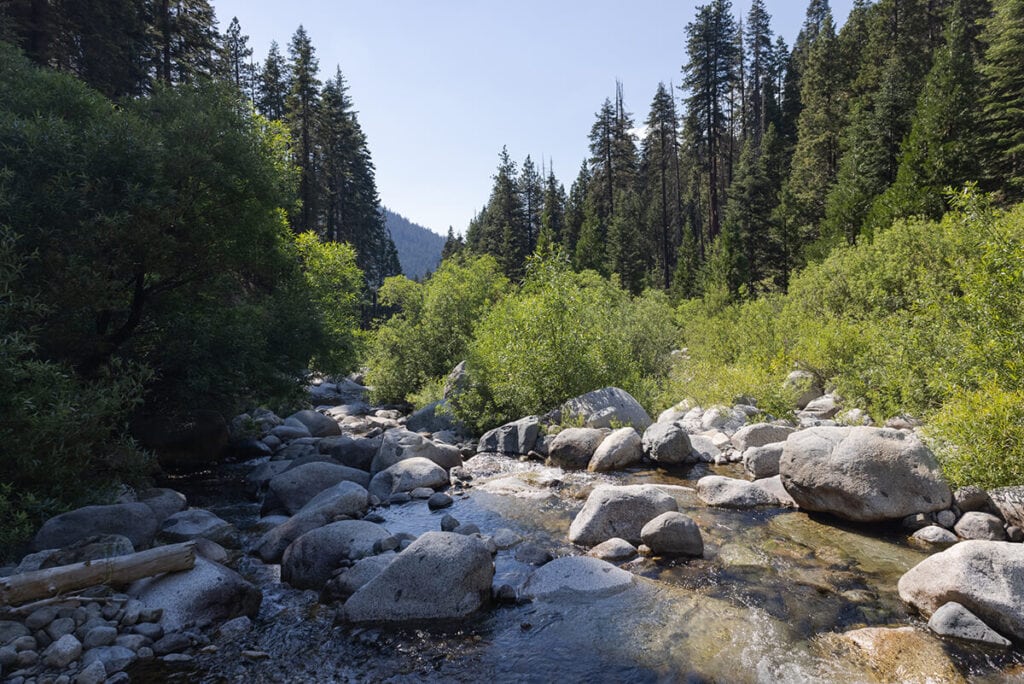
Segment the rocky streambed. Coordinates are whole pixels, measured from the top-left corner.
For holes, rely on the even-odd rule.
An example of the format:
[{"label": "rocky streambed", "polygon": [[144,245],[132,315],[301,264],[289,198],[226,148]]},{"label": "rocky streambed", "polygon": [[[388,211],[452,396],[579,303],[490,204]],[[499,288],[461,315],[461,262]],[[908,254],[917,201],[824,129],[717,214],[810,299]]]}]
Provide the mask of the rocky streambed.
[{"label": "rocky streambed", "polygon": [[[855,430],[835,434],[828,417],[802,427],[769,422],[749,407],[680,410],[631,434],[599,425],[625,423],[634,407],[618,395],[582,401],[582,421],[599,427],[562,430],[530,417],[471,442],[437,425],[417,425],[417,418],[353,403],[329,408],[319,387],[321,409],[282,419],[262,411],[235,421],[237,452],[249,458],[163,483],[167,488],[135,496],[158,517],[149,540],[121,527],[128,548],[199,539],[200,567],[153,581],[207,573],[209,585],[198,578],[163,593],[139,585],[93,589],[98,608],[81,595],[76,606],[58,604],[5,616],[0,662],[6,681],[440,681],[990,681],[1024,680],[1019,616],[1024,605],[1024,545],[1001,540],[1017,535],[997,501],[978,491],[941,495],[910,431],[862,429],[879,454],[891,450],[897,467],[921,472],[885,475],[885,494],[823,484],[800,472],[819,451],[837,473],[855,471],[836,451]],[[56,660],[52,625],[63,617],[79,647]],[[805,501],[839,501],[850,510],[809,512],[798,507],[793,494]],[[78,521],[78,533],[116,533],[116,523]],[[899,496],[920,510],[894,516],[890,500]],[[122,660],[89,653],[108,640]],[[796,434],[814,453],[784,448]]]}]

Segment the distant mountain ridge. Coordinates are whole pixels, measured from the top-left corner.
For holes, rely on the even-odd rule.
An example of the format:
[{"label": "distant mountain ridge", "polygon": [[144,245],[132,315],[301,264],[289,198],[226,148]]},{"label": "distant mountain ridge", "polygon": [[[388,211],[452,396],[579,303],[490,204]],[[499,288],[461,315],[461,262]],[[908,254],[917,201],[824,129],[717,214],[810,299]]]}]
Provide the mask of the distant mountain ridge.
[{"label": "distant mountain ridge", "polygon": [[442,250],[447,239],[391,210],[383,206],[386,224],[396,248],[403,273],[410,279],[418,279],[435,270],[440,262]]}]

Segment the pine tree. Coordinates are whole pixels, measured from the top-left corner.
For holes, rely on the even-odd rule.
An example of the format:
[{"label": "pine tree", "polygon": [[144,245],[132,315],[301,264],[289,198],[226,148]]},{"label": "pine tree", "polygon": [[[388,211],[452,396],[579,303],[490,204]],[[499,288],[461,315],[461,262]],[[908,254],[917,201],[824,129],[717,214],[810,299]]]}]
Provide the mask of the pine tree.
[{"label": "pine tree", "polygon": [[984,87],[982,99],[984,141],[986,145],[984,174],[991,188],[1002,187],[1006,199],[1014,201],[1024,198],[1024,70],[1021,66],[1024,62],[1024,0],[994,0],[994,14],[985,27],[983,39],[988,45],[981,70],[984,78]]},{"label": "pine tree", "polygon": [[248,44],[249,36],[242,33],[241,27],[237,17],[233,17],[227,29],[220,37],[217,59],[217,71],[220,77],[234,84],[239,91],[248,97],[253,98],[255,71],[252,61],[253,50]]},{"label": "pine tree", "polygon": [[558,181],[553,170],[549,170],[544,186],[540,233],[538,237],[538,251],[544,242],[545,248],[560,244],[566,232],[566,204],[567,200],[564,188]]},{"label": "pine tree", "polygon": [[591,183],[591,176],[588,163],[584,160],[576,178],[572,184],[566,204],[565,217],[565,227],[560,241],[565,248],[567,253],[571,255],[575,254],[577,242],[581,233],[585,215],[585,207],[589,193],[589,187]]},{"label": "pine tree", "polygon": [[937,53],[918,102],[909,136],[904,142],[895,182],[875,202],[868,216],[867,229],[872,232],[886,228],[897,218],[921,215],[938,220],[945,211],[944,190],[946,186],[961,187],[966,181],[978,179],[980,172],[976,147],[979,113],[976,106],[981,86],[978,64],[983,52],[978,36],[980,21],[988,12],[988,0],[955,0],[951,10],[946,31],[946,43]]},{"label": "pine tree", "polygon": [[798,136],[777,219],[784,225],[789,227],[793,240],[783,240],[791,246],[782,250],[786,263],[781,267],[787,272],[800,264],[794,243],[803,244],[817,239],[817,225],[825,214],[825,204],[828,193],[836,178],[839,154],[839,139],[843,123],[843,111],[839,89],[839,66],[834,27],[829,13],[809,48],[806,71],[803,73],[801,99],[803,106],[798,121]]},{"label": "pine tree", "polygon": [[288,91],[287,66],[276,41],[272,41],[269,48],[268,54],[256,78],[257,83],[256,94],[256,106],[259,112],[271,120],[282,120],[286,114]]},{"label": "pine tree", "polygon": [[519,279],[524,275],[526,258],[531,254],[527,244],[525,225],[525,212],[519,187],[519,171],[504,146],[499,156],[498,168],[493,178],[494,182],[488,204],[467,232],[467,244],[474,252],[494,255],[510,279]]},{"label": "pine tree", "polygon": [[532,254],[536,247],[541,227],[541,216],[543,208],[543,191],[541,177],[531,157],[527,155],[522,167],[518,185],[523,211],[523,217],[522,229],[525,234],[522,238],[525,254]]},{"label": "pine tree", "polygon": [[647,216],[649,252],[653,259],[652,280],[660,283],[667,290],[670,286],[677,239],[681,223],[681,200],[678,173],[679,148],[677,134],[678,121],[673,97],[663,83],[659,83],[646,123],[646,134],[642,144],[641,167]]},{"label": "pine tree", "polygon": [[632,190],[620,190],[616,199],[614,213],[608,229],[608,242],[607,246],[609,270],[618,276],[623,287],[636,295],[643,289],[645,270],[643,261],[642,236],[639,228],[642,224],[642,210],[638,193]]},{"label": "pine tree", "polygon": [[455,234],[452,226],[449,226],[448,232],[442,250],[441,257],[442,261],[450,258],[461,252],[466,247],[462,237]]},{"label": "pine tree", "polygon": [[753,0],[747,16],[747,58],[748,68],[747,95],[749,115],[745,125],[756,140],[760,140],[769,122],[774,122],[776,118],[775,112],[774,43],[770,23],[771,19],[764,6],[763,0]]},{"label": "pine tree", "polygon": [[286,104],[285,118],[292,135],[292,158],[299,171],[299,197],[301,204],[293,223],[293,229],[298,233],[316,229],[318,189],[317,167],[318,159],[314,136],[319,102],[318,60],[315,55],[315,49],[304,27],[300,25],[293,36],[289,48],[289,88]]},{"label": "pine tree", "polygon": [[729,150],[726,138],[730,125],[725,112],[730,86],[735,82],[736,46],[733,40],[736,30],[729,0],[714,0],[699,8],[696,20],[686,26],[688,63],[683,67],[684,86],[689,93],[687,104],[698,149],[697,154],[702,161],[707,191],[707,234],[712,241],[720,232],[722,201],[727,166],[730,161],[725,154]]},{"label": "pine tree", "polygon": [[152,58],[156,80],[168,84],[187,83],[213,73],[217,38],[215,13],[207,0],[154,0],[154,38]]}]

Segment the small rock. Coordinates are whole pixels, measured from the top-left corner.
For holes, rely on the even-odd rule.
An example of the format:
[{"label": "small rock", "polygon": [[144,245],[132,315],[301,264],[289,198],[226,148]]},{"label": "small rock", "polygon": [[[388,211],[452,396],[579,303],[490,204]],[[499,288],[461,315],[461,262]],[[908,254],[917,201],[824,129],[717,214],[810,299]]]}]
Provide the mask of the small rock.
[{"label": "small rock", "polygon": [[435,494],[434,490],[428,487],[419,487],[412,490],[409,494],[412,499],[429,499]]},{"label": "small rock", "polygon": [[993,512],[995,507],[988,493],[982,488],[975,486],[966,486],[958,489],[953,493],[954,503],[960,510],[966,512],[970,511]]},{"label": "small rock", "polygon": [[453,500],[451,496],[442,492],[433,493],[431,489],[431,493],[427,501],[429,510],[437,510],[449,507],[453,504]]},{"label": "small rock", "polygon": [[917,513],[906,517],[901,521],[901,526],[906,530],[913,532],[929,526],[932,524],[932,518],[925,514],[921,513]]},{"label": "small rock", "polygon": [[947,510],[940,511],[934,514],[936,524],[947,529],[952,529],[957,521],[957,513],[950,509],[945,509]]},{"label": "small rock", "polygon": [[136,654],[128,648],[120,646],[106,646],[92,649],[86,652],[82,659],[83,665],[87,667],[93,663],[98,661],[103,663],[108,674],[120,672],[129,667],[137,658]]},{"label": "small rock", "polygon": [[936,525],[930,525],[917,530],[912,536],[913,540],[926,544],[947,546],[954,544],[959,541],[956,535],[944,528]]},{"label": "small rock", "polygon": [[498,549],[508,549],[513,547],[520,543],[522,539],[517,533],[507,528],[501,528],[495,532],[491,539]]},{"label": "small rock", "polygon": [[186,636],[179,632],[175,632],[166,635],[162,638],[153,644],[152,649],[155,655],[162,656],[170,653],[183,651],[191,647],[191,640]]},{"label": "small rock", "polygon": [[240,638],[249,633],[252,628],[252,620],[247,616],[241,616],[223,623],[218,630],[218,637],[225,640],[232,640]]},{"label": "small rock", "polygon": [[137,634],[125,634],[115,637],[114,645],[125,647],[132,651],[137,653],[141,648],[151,646],[154,641],[144,636]]},{"label": "small rock", "polygon": [[952,637],[1003,647],[1009,647],[1012,642],[993,630],[979,618],[959,603],[950,601],[935,611],[929,620],[928,625],[931,630],[942,636]]},{"label": "small rock", "polygon": [[37,664],[39,660],[39,654],[35,651],[22,651],[17,653],[15,662],[15,666],[19,668],[30,668]]},{"label": "small rock", "polygon": [[595,546],[588,551],[587,555],[604,561],[613,562],[619,562],[629,560],[633,558],[637,555],[637,549],[626,540],[619,538],[612,538],[601,543]]},{"label": "small rock", "polygon": [[83,648],[83,644],[72,634],[66,634],[55,641],[43,652],[43,662],[46,666],[61,669],[66,667],[81,656]]},{"label": "small rock", "polygon": [[458,520],[449,514],[445,514],[441,521],[441,530],[446,532],[453,531],[458,528],[461,524]]},{"label": "small rock", "polygon": [[75,684],[102,684],[107,678],[107,672],[105,666],[102,661],[96,660],[88,666],[81,670],[75,679]]},{"label": "small rock", "polygon": [[117,629],[110,626],[99,626],[90,630],[82,641],[82,645],[87,649],[103,646],[108,646],[113,644],[118,635]]},{"label": "small rock", "polygon": [[670,511],[656,517],[644,525],[641,531],[641,539],[655,554],[672,555],[702,556],[704,547],[701,533],[695,522],[690,518],[682,513]]},{"label": "small rock", "polygon": [[642,439],[643,448],[648,458],[660,464],[687,464],[696,462],[689,437],[680,423],[654,423],[644,431]]},{"label": "small rock", "polygon": [[515,588],[507,584],[503,584],[494,591],[494,599],[499,602],[504,603],[515,603],[517,599]]},{"label": "small rock", "polygon": [[0,670],[14,666],[17,661],[18,650],[17,652],[13,646],[6,646],[0,649]]},{"label": "small rock", "polygon": [[1018,526],[1012,525],[1006,528],[1006,533],[1009,541],[1017,543],[1024,542],[1024,530]]},{"label": "small rock", "polygon": [[397,492],[389,496],[387,500],[390,505],[400,505],[408,503],[412,500],[411,494],[407,492]]},{"label": "small rock", "polygon": [[520,562],[530,565],[541,566],[551,561],[553,557],[551,553],[546,549],[536,544],[530,543],[526,543],[518,546],[515,553],[515,559]]},{"label": "small rock", "polygon": [[58,618],[49,624],[46,629],[46,633],[55,641],[66,635],[73,634],[77,626],[73,618],[69,617]]},{"label": "small rock", "polygon": [[470,523],[466,523],[458,526],[453,532],[462,535],[467,535],[480,534],[480,528],[476,524]]},{"label": "small rock", "polygon": [[978,540],[1001,541],[1006,539],[1006,533],[1001,519],[994,515],[977,511],[969,511],[963,515],[954,527],[954,531],[963,539]]},{"label": "small rock", "polygon": [[58,610],[56,606],[43,606],[30,613],[26,619],[24,624],[27,629],[34,632],[44,628],[57,618]]}]

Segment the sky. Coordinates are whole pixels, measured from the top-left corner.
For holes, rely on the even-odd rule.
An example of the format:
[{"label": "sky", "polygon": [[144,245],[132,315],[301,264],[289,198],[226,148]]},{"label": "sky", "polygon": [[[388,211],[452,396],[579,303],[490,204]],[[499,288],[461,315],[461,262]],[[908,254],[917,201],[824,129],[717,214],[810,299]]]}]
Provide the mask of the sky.
[{"label": "sky", "polygon": [[[685,26],[695,18],[697,2],[658,0],[434,0],[212,0],[222,31],[236,15],[260,63],[274,39],[286,56],[289,39],[300,24],[306,28],[317,50],[322,81],[340,66],[369,144],[382,202],[391,209],[442,235],[451,226],[460,234],[486,202],[503,145],[519,164],[529,154],[537,165],[552,168],[568,190],[588,152],[588,132],[604,99],[614,96],[616,78],[623,83],[625,106],[639,125],[646,117],[659,82],[679,84],[685,56]],[[791,45],[803,20],[807,1],[764,0],[775,30]],[[837,25],[844,23],[854,0],[834,0],[831,4]],[[733,2],[735,15],[745,16],[751,0]]]}]

